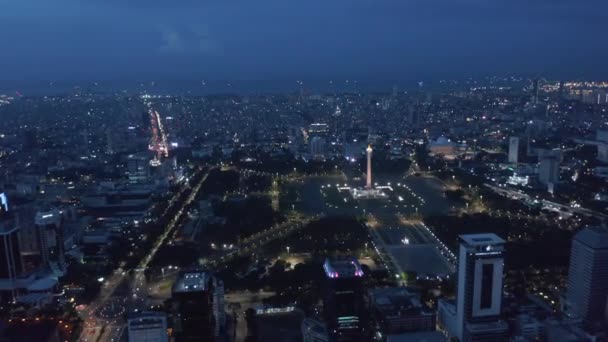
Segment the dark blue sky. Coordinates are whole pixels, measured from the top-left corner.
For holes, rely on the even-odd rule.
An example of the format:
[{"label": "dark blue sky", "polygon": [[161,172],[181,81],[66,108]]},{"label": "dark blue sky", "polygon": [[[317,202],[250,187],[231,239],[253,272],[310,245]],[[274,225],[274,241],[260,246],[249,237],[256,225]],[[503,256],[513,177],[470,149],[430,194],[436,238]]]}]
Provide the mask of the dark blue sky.
[{"label": "dark blue sky", "polygon": [[309,79],[327,79],[353,77],[382,79],[455,78],[484,74],[536,74],[564,78],[608,78],[608,0],[181,0],[0,0],[0,80],[183,79],[265,80],[298,78]]}]

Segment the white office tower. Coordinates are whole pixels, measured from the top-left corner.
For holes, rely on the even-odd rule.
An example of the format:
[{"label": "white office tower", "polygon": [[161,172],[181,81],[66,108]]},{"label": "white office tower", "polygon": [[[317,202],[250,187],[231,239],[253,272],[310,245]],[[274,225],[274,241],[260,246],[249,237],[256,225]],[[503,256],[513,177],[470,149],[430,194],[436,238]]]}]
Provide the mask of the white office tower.
[{"label": "white office tower", "polygon": [[134,314],[128,318],[128,341],[139,342],[168,342],[167,321],[166,314],[161,312],[143,312]]},{"label": "white office tower", "polygon": [[572,244],[567,289],[564,307],[564,313],[573,318],[583,319],[587,326],[605,319],[608,290],[608,227],[590,227],[582,230],[575,235]]},{"label": "white office tower", "polygon": [[[455,315],[451,316],[454,321],[444,324],[450,330],[450,335],[461,341],[506,341],[507,322],[501,320],[502,289],[503,290],[504,245],[505,241],[493,234],[460,235],[460,245],[458,271],[458,284]],[[448,312],[444,317],[450,316]]]},{"label": "white office tower", "polygon": [[519,137],[510,137],[509,143],[508,160],[509,163],[518,163],[519,145]]}]

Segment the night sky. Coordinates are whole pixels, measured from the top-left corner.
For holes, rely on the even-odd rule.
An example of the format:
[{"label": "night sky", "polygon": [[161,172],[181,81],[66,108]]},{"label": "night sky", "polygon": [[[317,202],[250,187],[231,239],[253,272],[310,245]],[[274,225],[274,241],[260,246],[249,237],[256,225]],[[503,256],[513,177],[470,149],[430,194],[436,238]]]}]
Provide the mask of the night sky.
[{"label": "night sky", "polygon": [[48,0],[0,0],[0,80],[24,80],[159,79],[168,78],[226,80],[325,79],[357,77],[382,79],[451,78],[496,74],[523,74],[562,78],[608,78],[608,1],[586,0],[249,0]]}]

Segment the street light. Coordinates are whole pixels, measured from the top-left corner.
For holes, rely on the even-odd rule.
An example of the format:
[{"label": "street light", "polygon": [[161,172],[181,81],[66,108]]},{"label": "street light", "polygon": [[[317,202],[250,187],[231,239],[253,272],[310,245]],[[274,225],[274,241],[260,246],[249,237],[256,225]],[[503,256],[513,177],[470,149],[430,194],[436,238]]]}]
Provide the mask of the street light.
[{"label": "street light", "polygon": [[288,246],[286,246],[287,253],[289,256],[290,252],[290,247]]}]

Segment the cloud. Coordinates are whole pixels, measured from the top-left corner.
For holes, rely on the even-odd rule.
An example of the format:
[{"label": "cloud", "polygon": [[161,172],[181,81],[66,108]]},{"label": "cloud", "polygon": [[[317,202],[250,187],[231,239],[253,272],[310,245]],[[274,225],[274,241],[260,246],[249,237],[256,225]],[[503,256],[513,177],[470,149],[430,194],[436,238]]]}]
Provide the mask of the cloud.
[{"label": "cloud", "polygon": [[179,32],[173,29],[169,28],[162,28],[160,32],[161,38],[161,44],[159,48],[160,51],[166,53],[178,53],[183,52],[184,48],[184,44],[183,44],[181,36]]},{"label": "cloud", "polygon": [[183,28],[176,28],[167,26],[163,26],[159,28],[161,42],[159,48],[159,52],[167,54],[217,54],[221,52],[221,48],[217,41],[211,38],[208,27],[206,25],[196,24]]}]

